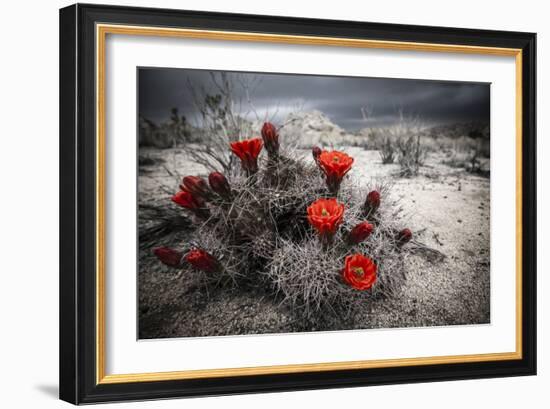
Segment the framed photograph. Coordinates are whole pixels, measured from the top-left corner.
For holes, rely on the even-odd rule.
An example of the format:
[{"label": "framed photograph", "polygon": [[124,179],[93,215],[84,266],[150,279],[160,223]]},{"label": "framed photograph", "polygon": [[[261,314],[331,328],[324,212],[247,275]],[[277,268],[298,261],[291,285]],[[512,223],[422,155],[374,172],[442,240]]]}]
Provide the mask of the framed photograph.
[{"label": "framed photograph", "polygon": [[297,390],[536,374],[536,324],[535,34],[527,33],[91,5],[74,5],[60,10],[60,184],[61,188],[60,321],[60,398],[75,404],[114,401]]}]

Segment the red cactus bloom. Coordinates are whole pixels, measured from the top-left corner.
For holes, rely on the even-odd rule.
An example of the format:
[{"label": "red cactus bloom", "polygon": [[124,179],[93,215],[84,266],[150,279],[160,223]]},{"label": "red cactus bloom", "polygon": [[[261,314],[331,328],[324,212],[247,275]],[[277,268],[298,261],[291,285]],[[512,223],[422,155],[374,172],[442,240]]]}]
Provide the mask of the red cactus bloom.
[{"label": "red cactus bloom", "polygon": [[377,267],[371,258],[368,257],[361,254],[354,254],[346,257],[345,260],[345,266],[342,272],[343,279],[347,284],[356,289],[361,291],[370,289],[376,281],[377,277]]},{"label": "red cactus bloom", "polygon": [[366,221],[356,225],[351,231],[349,235],[348,240],[350,244],[357,244],[365,240],[369,237],[373,230],[373,225]]},{"label": "red cactus bloom", "polygon": [[337,151],[322,151],[318,158],[318,163],[325,174],[326,178],[326,182],[329,189],[335,195],[339,190],[340,184],[343,178],[351,168],[354,159],[345,153]]},{"label": "red cactus bloom", "polygon": [[205,180],[197,176],[185,176],[180,187],[180,188],[189,192],[194,196],[204,200],[208,200],[212,197],[212,193],[208,185]]},{"label": "red cactus bloom", "polygon": [[181,206],[190,210],[196,210],[204,207],[204,202],[201,198],[196,196],[190,192],[186,190],[181,190],[174,195],[171,199],[173,202]]},{"label": "red cactus bloom", "polygon": [[253,138],[245,140],[233,142],[231,144],[231,150],[236,156],[240,158],[243,169],[250,173],[255,173],[258,169],[257,159],[261,150],[263,146],[262,138]]},{"label": "red cactus bloom", "polygon": [[262,127],[261,132],[262,138],[266,149],[269,155],[276,156],[279,151],[279,136],[277,132],[276,128],[273,124],[269,122],[265,122]]},{"label": "red cactus bloom", "polygon": [[399,244],[403,245],[410,241],[412,238],[412,231],[408,228],[406,228],[402,230],[397,234],[397,240]]},{"label": "red cactus bloom", "polygon": [[209,216],[209,211],[205,206],[205,202],[201,197],[197,196],[186,190],[181,190],[174,195],[171,199],[173,202],[189,210],[195,214],[198,218],[203,219],[207,219]]},{"label": "red cactus bloom", "polygon": [[314,146],[312,149],[312,155],[316,163],[318,163],[319,157],[321,155],[322,151],[318,146]]},{"label": "red cactus bloom", "polygon": [[183,253],[167,247],[160,247],[153,249],[154,255],[163,263],[171,267],[179,267],[182,261]]},{"label": "red cactus bloom", "polygon": [[368,215],[375,212],[379,207],[380,205],[381,197],[380,193],[376,190],[373,190],[367,194],[364,207],[367,214]]},{"label": "red cactus bloom", "polygon": [[321,237],[329,239],[335,234],[339,226],[343,222],[344,205],[340,203],[334,198],[328,199],[321,198],[312,203],[307,209],[309,223],[316,229]]},{"label": "red cactus bloom", "polygon": [[193,249],[184,256],[185,260],[195,268],[199,270],[207,272],[211,272],[215,271],[219,269],[219,264],[216,258],[204,250],[202,249]]},{"label": "red cactus bloom", "polygon": [[222,173],[218,172],[213,172],[209,175],[208,179],[211,189],[216,193],[223,198],[228,199],[231,197],[231,189],[228,181],[226,177]]}]

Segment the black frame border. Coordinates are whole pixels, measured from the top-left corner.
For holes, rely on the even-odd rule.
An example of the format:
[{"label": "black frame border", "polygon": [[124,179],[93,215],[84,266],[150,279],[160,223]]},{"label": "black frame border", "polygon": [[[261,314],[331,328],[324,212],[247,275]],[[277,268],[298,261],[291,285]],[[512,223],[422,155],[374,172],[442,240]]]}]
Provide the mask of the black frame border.
[{"label": "black frame border", "polygon": [[[101,402],[284,391],[496,377],[536,375],[536,79],[536,33],[527,33],[312,19],[97,5],[76,4],[60,10],[60,316],[60,399],[76,404]],[[297,35],[495,47],[522,49],[522,93],[522,230],[522,283],[522,360],[429,365],[269,375],[260,375],[168,381],[103,384],[96,384],[96,204],[95,37],[95,23],[103,23]]]}]

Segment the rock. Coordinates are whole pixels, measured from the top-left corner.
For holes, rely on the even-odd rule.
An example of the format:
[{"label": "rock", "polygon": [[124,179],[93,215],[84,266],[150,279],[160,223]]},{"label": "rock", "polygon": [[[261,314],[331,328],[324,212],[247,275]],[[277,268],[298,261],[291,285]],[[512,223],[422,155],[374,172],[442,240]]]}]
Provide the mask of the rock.
[{"label": "rock", "polygon": [[297,143],[299,148],[310,148],[316,145],[322,147],[326,147],[342,145],[353,145],[364,139],[363,137],[349,133],[332,122],[326,115],[319,111],[315,110],[307,112],[298,112],[289,114],[284,122],[285,124],[280,130],[280,135],[283,141],[288,141]]}]

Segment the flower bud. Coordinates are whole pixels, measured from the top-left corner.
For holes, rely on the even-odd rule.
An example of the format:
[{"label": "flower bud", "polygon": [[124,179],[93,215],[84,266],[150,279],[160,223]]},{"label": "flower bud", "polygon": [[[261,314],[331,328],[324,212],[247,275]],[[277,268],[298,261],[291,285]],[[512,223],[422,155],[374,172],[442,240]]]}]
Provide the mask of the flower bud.
[{"label": "flower bud", "polygon": [[189,192],[195,197],[205,200],[207,200],[212,197],[212,193],[208,185],[205,180],[197,176],[187,176],[184,177],[180,188]]},{"label": "flower bud", "polygon": [[408,242],[412,239],[412,233],[410,229],[406,228],[397,233],[397,238],[396,238],[399,244],[403,245]]},{"label": "flower bud", "polygon": [[199,197],[196,196],[190,192],[186,190],[181,190],[174,195],[171,199],[173,202],[187,209],[192,210],[196,210],[202,208],[204,204],[203,200]]},{"label": "flower bud", "polygon": [[317,146],[314,146],[312,149],[312,155],[316,163],[317,161],[318,163],[319,156],[321,155],[322,151],[322,149]]},{"label": "flower bud", "polygon": [[351,231],[348,236],[348,240],[350,244],[357,244],[365,240],[369,237],[373,230],[373,225],[366,221],[356,225]]},{"label": "flower bud", "polygon": [[222,173],[218,172],[213,172],[209,175],[208,179],[211,189],[220,196],[225,199],[229,199],[231,196],[231,189],[228,181]]},{"label": "flower bud", "polygon": [[365,213],[368,215],[374,213],[378,209],[380,205],[381,197],[380,193],[376,190],[370,191],[367,195],[364,207],[365,209]]},{"label": "flower bud", "polygon": [[271,122],[265,122],[261,130],[262,140],[263,138],[264,145],[269,155],[276,156],[279,151],[279,136],[275,127]]},{"label": "flower bud", "polygon": [[219,270],[220,265],[214,256],[202,249],[194,249],[185,255],[185,260],[195,268],[202,271],[207,272],[213,272]]},{"label": "flower bud", "polygon": [[195,214],[198,218],[203,219],[207,219],[209,216],[209,210],[205,207],[205,203],[203,199],[199,197],[194,195],[190,192],[186,190],[181,190],[174,195],[171,199],[173,202],[189,210]]},{"label": "flower bud", "polygon": [[163,263],[168,266],[173,267],[179,267],[182,261],[183,253],[167,247],[158,247],[153,250],[154,255]]}]

